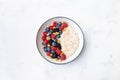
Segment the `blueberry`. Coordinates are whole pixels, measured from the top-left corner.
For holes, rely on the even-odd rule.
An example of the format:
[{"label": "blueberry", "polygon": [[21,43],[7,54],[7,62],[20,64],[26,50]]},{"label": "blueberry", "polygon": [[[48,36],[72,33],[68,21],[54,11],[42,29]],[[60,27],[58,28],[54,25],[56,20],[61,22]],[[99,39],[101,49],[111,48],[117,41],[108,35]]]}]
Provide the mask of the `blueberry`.
[{"label": "blueberry", "polygon": [[58,42],[56,46],[58,49],[61,49],[61,46]]},{"label": "blueberry", "polygon": [[48,26],[45,30],[47,32],[51,31],[50,30]]},{"label": "blueberry", "polygon": [[48,47],[47,46],[43,41],[42,44],[44,47]]},{"label": "blueberry", "polygon": [[57,54],[55,52],[53,55],[52,53],[52,58],[57,58]]},{"label": "blueberry", "polygon": [[51,29],[49,32],[49,34],[50,36],[53,32]]},{"label": "blueberry", "polygon": [[51,50],[51,48],[49,47],[47,47],[47,51],[50,52]]},{"label": "blueberry", "polygon": [[45,45],[44,41],[43,43],[42,41],[42,45]]},{"label": "blueberry", "polygon": [[48,52],[48,51],[47,47],[44,47],[44,51],[47,52]]},{"label": "blueberry", "polygon": [[52,45],[53,40],[51,38],[49,41],[50,45]]},{"label": "blueberry", "polygon": [[59,31],[60,36],[62,33],[62,31]]},{"label": "blueberry", "polygon": [[55,51],[51,50],[51,53],[54,54],[55,54]]},{"label": "blueberry", "polygon": [[52,46],[56,46],[56,42],[52,42]]},{"label": "blueberry", "polygon": [[54,42],[57,42],[59,40],[55,39],[54,38]]},{"label": "blueberry", "polygon": [[59,33],[56,37],[56,38],[60,38],[60,37]]},{"label": "blueberry", "polygon": [[60,22],[57,23],[59,24],[55,27],[58,28],[63,24]]},{"label": "blueberry", "polygon": [[53,29],[53,32],[59,32],[59,28],[55,28],[57,29]]}]

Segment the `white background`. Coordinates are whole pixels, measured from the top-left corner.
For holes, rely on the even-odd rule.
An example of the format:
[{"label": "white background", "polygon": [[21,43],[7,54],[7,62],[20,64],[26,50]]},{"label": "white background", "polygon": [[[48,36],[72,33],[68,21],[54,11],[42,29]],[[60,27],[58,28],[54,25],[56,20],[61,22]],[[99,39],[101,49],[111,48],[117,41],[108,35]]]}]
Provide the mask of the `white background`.
[{"label": "white background", "polygon": [[[120,80],[120,0],[0,0],[0,80]],[[73,61],[74,62],[64,65],[58,65],[52,64],[43,59],[40,55],[37,49],[36,44],[36,35],[40,25],[48,19],[57,16],[63,16],[68,17],[72,19],[78,23],[81,27],[84,33],[85,39],[85,46],[83,51],[77,60]]]}]

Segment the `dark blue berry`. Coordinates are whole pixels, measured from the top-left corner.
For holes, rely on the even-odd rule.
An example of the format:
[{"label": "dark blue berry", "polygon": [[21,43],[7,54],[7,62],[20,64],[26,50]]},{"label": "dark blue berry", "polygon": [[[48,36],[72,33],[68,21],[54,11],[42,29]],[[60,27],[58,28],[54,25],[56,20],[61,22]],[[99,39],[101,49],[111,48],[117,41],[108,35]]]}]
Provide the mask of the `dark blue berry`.
[{"label": "dark blue berry", "polygon": [[62,31],[59,31],[60,36],[62,33]]},{"label": "dark blue berry", "polygon": [[53,55],[52,53],[52,58],[57,58],[57,54],[55,52]]},{"label": "dark blue berry", "polygon": [[44,47],[44,51],[47,52],[48,52],[48,51],[47,47]]},{"label": "dark blue berry", "polygon": [[52,46],[56,46],[56,42],[52,42]]},{"label": "dark blue berry", "polygon": [[42,41],[42,45],[45,45],[44,41],[43,43]]},{"label": "dark blue berry", "polygon": [[55,51],[51,50],[51,53],[54,54],[55,54]]},{"label": "dark blue berry", "polygon": [[54,30],[53,28],[53,32],[59,32],[59,28],[55,28]]},{"label": "dark blue berry", "polygon": [[60,38],[60,37],[59,33],[56,37],[56,38]]},{"label": "dark blue berry", "polygon": [[43,41],[42,44],[44,47],[48,47],[47,46]]},{"label": "dark blue berry", "polygon": [[56,47],[61,50],[61,46],[58,42],[56,46]]},{"label": "dark blue berry", "polygon": [[51,31],[50,30],[48,26],[45,30],[47,32]]},{"label": "dark blue berry", "polygon": [[49,47],[47,47],[47,51],[50,52],[51,50],[51,48]]},{"label": "dark blue berry", "polygon": [[59,24],[55,27],[58,28],[63,24],[60,22],[57,23]]},{"label": "dark blue berry", "polygon": [[49,34],[50,36],[53,32],[51,29],[49,32]]},{"label": "dark blue berry", "polygon": [[53,40],[51,38],[49,41],[50,45],[52,45]]},{"label": "dark blue berry", "polygon": [[55,39],[54,38],[54,42],[57,42],[59,40]]}]

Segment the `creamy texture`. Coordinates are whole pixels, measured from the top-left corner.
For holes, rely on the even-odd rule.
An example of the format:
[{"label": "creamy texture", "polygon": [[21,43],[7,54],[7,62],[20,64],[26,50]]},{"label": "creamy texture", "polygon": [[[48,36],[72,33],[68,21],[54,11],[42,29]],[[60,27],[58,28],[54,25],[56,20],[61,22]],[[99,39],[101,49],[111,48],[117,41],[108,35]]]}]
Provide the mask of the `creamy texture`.
[{"label": "creamy texture", "polygon": [[60,40],[62,48],[63,53],[64,52],[67,57],[69,57],[75,53],[76,49],[77,49],[79,44],[79,40],[78,33],[70,26],[68,26],[64,32],[63,30],[63,34],[61,36]]}]

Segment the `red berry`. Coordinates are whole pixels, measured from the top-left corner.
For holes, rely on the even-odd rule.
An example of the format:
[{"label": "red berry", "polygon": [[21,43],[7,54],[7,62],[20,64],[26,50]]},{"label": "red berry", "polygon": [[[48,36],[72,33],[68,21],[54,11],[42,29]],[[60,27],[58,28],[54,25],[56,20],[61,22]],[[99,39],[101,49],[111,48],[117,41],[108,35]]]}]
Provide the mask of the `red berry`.
[{"label": "red berry", "polygon": [[61,50],[57,49],[56,52],[59,56],[62,52]]},{"label": "red berry", "polygon": [[42,36],[42,40],[45,41],[46,40],[46,36],[44,36],[46,35]]},{"label": "red berry", "polygon": [[50,30],[53,30],[53,26],[49,26]]},{"label": "red berry", "polygon": [[54,35],[53,33],[51,36],[52,39],[55,39],[56,37],[55,33]]},{"label": "red berry", "polygon": [[63,26],[62,26],[58,29],[62,31],[64,28]]},{"label": "red berry", "polygon": [[47,35],[49,33],[47,32],[43,32],[43,35]]},{"label": "red berry", "polygon": [[50,42],[47,40],[45,40],[44,43],[47,44]]},{"label": "red berry", "polygon": [[49,52],[47,52],[47,56],[50,56],[51,53]]},{"label": "red berry", "polygon": [[61,60],[65,60],[66,59],[66,55],[64,54],[59,55],[61,56]]},{"label": "red berry", "polygon": [[54,46],[51,46],[52,51],[53,50],[56,50],[58,48]]},{"label": "red berry", "polygon": [[63,30],[64,28],[68,27],[68,24],[65,22],[64,22],[59,29],[59,30]]},{"label": "red berry", "polygon": [[63,22],[62,26],[64,27],[68,27],[68,24],[65,22]]},{"label": "red berry", "polygon": [[55,26],[56,27],[58,23],[55,21],[53,22],[53,26]]}]

